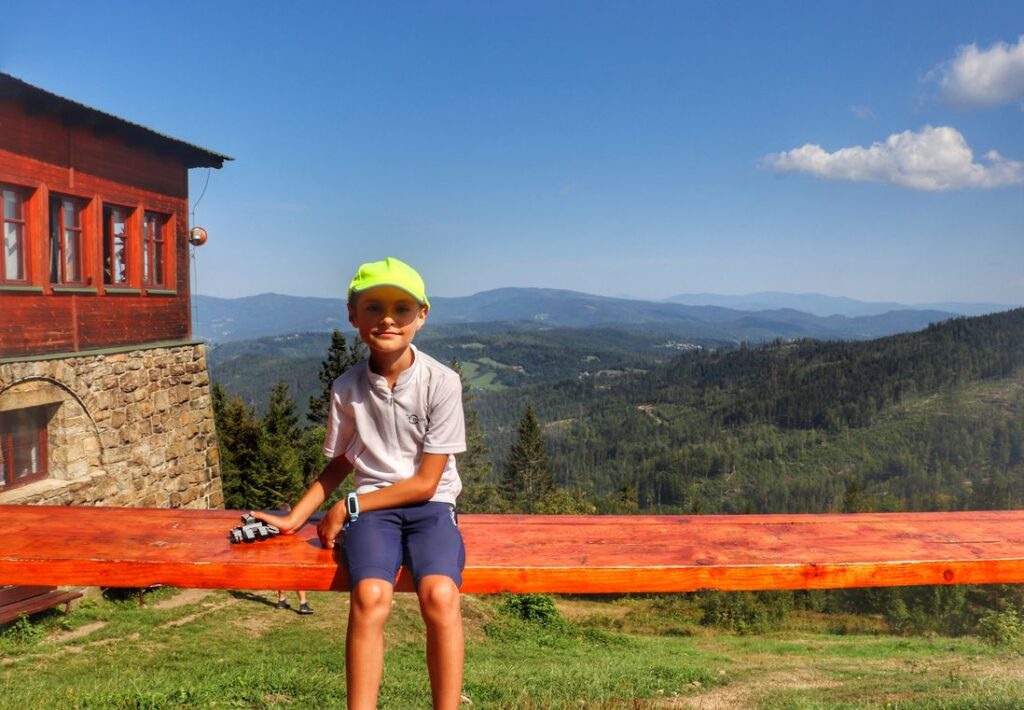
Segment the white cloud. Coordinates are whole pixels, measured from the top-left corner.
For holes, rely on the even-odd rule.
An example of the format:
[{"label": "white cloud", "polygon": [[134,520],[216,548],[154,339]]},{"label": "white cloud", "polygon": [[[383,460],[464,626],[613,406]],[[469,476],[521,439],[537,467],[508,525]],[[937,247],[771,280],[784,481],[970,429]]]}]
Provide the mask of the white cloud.
[{"label": "white cloud", "polygon": [[1015,45],[999,42],[985,50],[979,50],[975,43],[958,48],[955,58],[936,67],[928,76],[938,79],[942,98],[949,103],[962,106],[991,106],[1024,100],[1024,35],[1020,35]]},{"label": "white cloud", "polygon": [[976,163],[971,149],[962,135],[955,128],[926,126],[919,132],[908,131],[891,135],[883,142],[877,142],[868,147],[855,146],[828,152],[818,145],[810,144],[784,152],[769,154],[762,159],[761,165],[779,172],[801,172],[827,179],[857,181],[885,182],[915,189],[937,191],[967,188],[992,188],[1024,182],[1024,163],[1004,158],[995,151],[989,151]]}]

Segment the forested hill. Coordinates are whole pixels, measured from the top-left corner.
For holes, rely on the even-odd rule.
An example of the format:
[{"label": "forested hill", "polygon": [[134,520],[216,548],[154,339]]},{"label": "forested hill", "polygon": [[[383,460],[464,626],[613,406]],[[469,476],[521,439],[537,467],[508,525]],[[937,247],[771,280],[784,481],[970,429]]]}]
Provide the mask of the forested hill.
[{"label": "forested hill", "polygon": [[1024,308],[994,315],[950,320],[915,333],[897,335],[868,342],[816,342],[776,343],[758,348],[745,348],[723,353],[700,353],[679,359],[644,381],[641,391],[645,398],[657,401],[700,401],[711,420],[726,426],[756,422],[768,422],[784,428],[836,428],[840,426],[866,426],[875,414],[909,394],[932,392],[944,386],[1009,375],[1024,364]]},{"label": "forested hill", "polygon": [[[627,403],[686,405],[701,413],[710,426],[731,426],[755,422],[769,423],[784,428],[830,428],[869,425],[873,415],[910,394],[931,392],[945,386],[1009,375],[1024,364],[1024,308],[998,314],[948,320],[920,331],[864,342],[822,341],[775,342],[757,347],[743,347],[734,350],[689,352],[641,376],[622,378],[614,384],[585,381],[567,382],[545,394],[545,388],[527,388],[518,396],[537,400],[538,408],[556,418],[573,413],[581,402],[595,401],[604,407]],[[508,398],[486,397],[488,401]]]},{"label": "forested hill", "polygon": [[[561,483],[600,497],[619,491],[642,508],[679,511],[728,512],[806,510],[1001,507],[1019,499],[1024,463],[1024,388],[1014,375],[1024,369],[1024,308],[995,315],[951,320],[917,332],[865,342],[782,342],[725,352],[690,352],[643,375],[625,376],[611,383],[585,380],[480,396],[476,405],[499,459],[526,399],[534,402],[552,450],[555,472]],[[1002,394],[998,397],[977,394],[987,381]]]}]

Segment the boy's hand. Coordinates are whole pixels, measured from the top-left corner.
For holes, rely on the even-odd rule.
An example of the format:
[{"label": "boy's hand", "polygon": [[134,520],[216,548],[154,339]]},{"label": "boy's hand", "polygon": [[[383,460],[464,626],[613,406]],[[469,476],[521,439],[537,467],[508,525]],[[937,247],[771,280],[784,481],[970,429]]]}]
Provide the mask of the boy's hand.
[{"label": "boy's hand", "polygon": [[292,534],[300,527],[302,523],[294,521],[291,514],[284,516],[279,516],[274,514],[261,512],[252,511],[249,513],[257,519],[274,526],[278,528],[281,534],[287,535]]},{"label": "boy's hand", "polygon": [[336,538],[341,532],[348,515],[344,501],[340,501],[334,505],[320,521],[317,527],[318,535],[322,546],[327,549],[334,549]]}]

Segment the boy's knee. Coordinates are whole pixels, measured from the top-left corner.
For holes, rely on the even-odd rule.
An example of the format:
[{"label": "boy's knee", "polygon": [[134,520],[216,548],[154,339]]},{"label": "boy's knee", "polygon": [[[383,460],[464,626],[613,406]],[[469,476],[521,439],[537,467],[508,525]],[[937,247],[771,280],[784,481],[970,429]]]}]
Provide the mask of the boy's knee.
[{"label": "boy's knee", "polygon": [[458,589],[453,581],[449,578],[438,575],[424,578],[419,585],[418,594],[423,615],[427,621],[445,622],[450,621],[460,613],[460,597]]},{"label": "boy's knee", "polygon": [[386,617],[390,610],[393,593],[393,587],[385,580],[367,579],[359,582],[351,592],[350,601],[352,613],[365,618]]}]

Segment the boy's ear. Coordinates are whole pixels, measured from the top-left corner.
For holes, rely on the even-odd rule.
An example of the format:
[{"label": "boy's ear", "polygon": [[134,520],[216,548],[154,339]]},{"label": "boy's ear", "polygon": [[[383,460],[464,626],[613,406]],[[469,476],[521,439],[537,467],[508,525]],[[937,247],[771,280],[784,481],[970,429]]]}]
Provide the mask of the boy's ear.
[{"label": "boy's ear", "polygon": [[356,316],[356,312],[354,307],[352,303],[347,303],[348,318],[350,325],[356,326],[355,318]]}]

